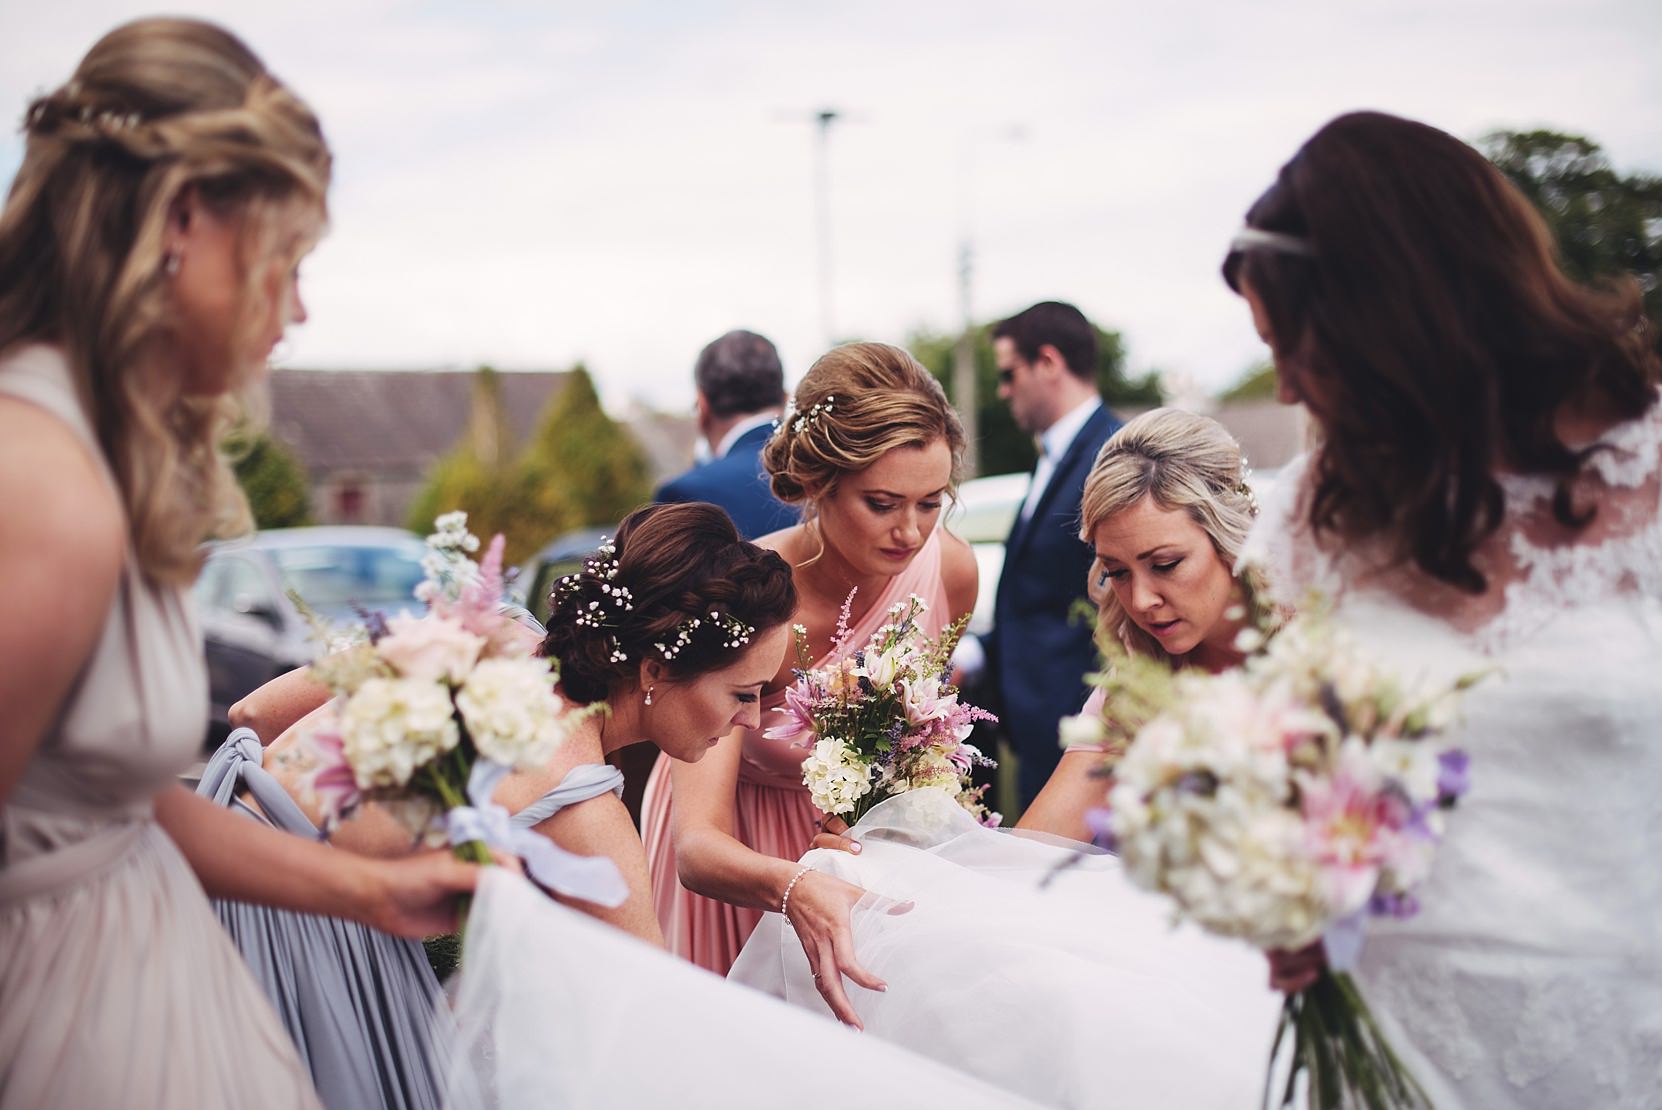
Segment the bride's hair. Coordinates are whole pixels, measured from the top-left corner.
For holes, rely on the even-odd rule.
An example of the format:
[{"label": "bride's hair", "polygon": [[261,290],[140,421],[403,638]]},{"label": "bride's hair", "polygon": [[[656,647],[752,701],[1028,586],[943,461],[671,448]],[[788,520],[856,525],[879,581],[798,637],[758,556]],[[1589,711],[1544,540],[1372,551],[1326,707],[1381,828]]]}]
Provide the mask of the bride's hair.
[{"label": "bride's hair", "polygon": [[1653,403],[1657,362],[1637,283],[1628,278],[1597,291],[1574,284],[1559,267],[1550,230],[1526,198],[1481,154],[1443,131],[1412,121],[1370,111],[1339,116],[1308,140],[1246,215],[1249,228],[1275,235],[1239,239],[1224,263],[1224,279],[1237,291],[1248,285],[1265,310],[1279,375],[1306,402],[1324,434],[1313,465],[1307,522],[1346,544],[1381,540],[1386,554],[1474,594],[1488,586],[1472,555],[1500,527],[1506,503],[1496,471],[1512,470],[1556,479],[1555,516],[1565,527],[1581,528],[1594,510],[1577,511],[1570,491],[1592,451],[1572,449],[1560,436],[1554,420],[1566,404],[1588,403],[1622,420],[1638,417]]},{"label": "bride's hair", "polygon": [[681,681],[730,665],[749,638],[785,623],[796,609],[796,596],[790,569],[780,556],[743,540],[725,511],[709,503],[656,504],[637,510],[622,522],[615,537],[576,574],[561,580],[551,594],[548,628],[541,654],[557,660],[563,694],[583,705],[604,700],[615,690],[638,682],[640,662],[649,657],[664,663],[672,680]]},{"label": "bride's hair", "polygon": [[175,361],[157,355],[157,345],[182,325],[173,312],[163,239],[170,210],[186,190],[239,227],[244,283],[234,345],[260,323],[250,309],[275,265],[292,268],[275,241],[279,215],[297,203],[322,209],[331,169],[331,156],[314,114],[271,75],[242,41],[214,25],[185,19],[145,19],[116,28],[96,43],[64,86],[33,101],[24,119],[25,153],[0,217],[0,353],[33,341],[61,345],[117,481],[138,566],[155,581],[185,583],[196,575],[201,540],[247,530],[247,503],[217,444],[244,405],[232,394],[214,398],[185,396]]},{"label": "bride's hair", "polygon": [[[1207,535],[1222,562],[1233,569],[1257,510],[1247,481],[1245,462],[1238,442],[1214,419],[1181,410],[1162,407],[1140,415],[1123,426],[1102,447],[1087,478],[1081,503],[1081,540],[1091,545],[1097,526],[1151,496],[1162,509],[1185,512]],[[1137,653],[1161,659],[1170,658],[1157,639],[1138,627],[1110,590],[1099,602],[1099,636]]]},{"label": "bride's hair", "polygon": [[961,424],[938,382],[904,349],[880,343],[860,342],[838,346],[819,358],[797,386],[792,403],[761,456],[775,495],[784,502],[804,505],[805,517],[812,519],[815,502],[833,492],[841,478],[869,467],[894,448],[923,446],[944,439],[952,455],[951,486],[956,489],[966,442]]}]

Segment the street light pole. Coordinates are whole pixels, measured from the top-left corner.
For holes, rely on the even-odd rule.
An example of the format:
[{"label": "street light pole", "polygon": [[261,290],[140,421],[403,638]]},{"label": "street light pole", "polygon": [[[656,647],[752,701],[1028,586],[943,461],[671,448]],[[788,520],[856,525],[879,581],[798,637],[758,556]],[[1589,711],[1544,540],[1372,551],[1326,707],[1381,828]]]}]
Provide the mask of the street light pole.
[{"label": "street light pole", "polygon": [[817,126],[816,137],[816,219],[819,254],[818,293],[821,325],[826,349],[836,342],[833,306],[833,282],[829,155],[831,125],[840,118],[841,113],[834,109],[826,108],[818,111],[814,117]]},{"label": "street light pole", "polygon": [[952,370],[952,393],[956,402],[966,442],[963,460],[965,478],[973,478],[979,475],[979,437],[974,325],[971,297],[973,270],[973,248],[967,233],[960,239],[958,257],[959,297],[961,318],[961,331],[955,349]]},{"label": "street light pole", "polygon": [[976,141],[981,138],[1020,142],[1027,137],[1026,129],[1019,125],[1009,125],[994,132],[965,136],[960,154],[959,171],[960,230],[957,257],[958,294],[962,329],[955,347],[951,376],[953,397],[966,438],[964,468],[967,478],[979,475],[978,379],[975,357],[975,326],[972,294],[974,271],[973,231],[974,221],[974,158]]}]

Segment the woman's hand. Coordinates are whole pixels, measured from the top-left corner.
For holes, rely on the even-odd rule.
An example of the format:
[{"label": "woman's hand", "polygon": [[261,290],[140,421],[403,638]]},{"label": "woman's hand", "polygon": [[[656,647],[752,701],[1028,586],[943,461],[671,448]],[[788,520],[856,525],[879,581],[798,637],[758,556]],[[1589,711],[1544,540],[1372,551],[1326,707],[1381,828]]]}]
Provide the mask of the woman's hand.
[{"label": "woman's hand", "polygon": [[1273,950],[1266,953],[1270,968],[1270,988],[1289,994],[1298,993],[1313,985],[1327,964],[1322,942],[1318,941],[1298,951]]},{"label": "woman's hand", "polygon": [[[845,992],[842,981],[843,976],[870,990],[885,991],[887,984],[860,965],[854,955],[851,925],[851,910],[867,893],[861,888],[824,873],[810,870],[802,873],[792,890],[787,909],[787,916],[803,947],[818,990],[839,1020],[857,1029],[863,1027]],[[826,833],[820,839],[837,835]]]},{"label": "woman's hand", "polygon": [[[474,891],[480,874],[479,865],[458,861],[448,849],[439,849],[396,860],[364,860],[371,875],[365,921],[386,932],[417,939],[456,931],[458,919],[458,896]],[[499,856],[499,862],[518,868],[517,860]]]},{"label": "woman's hand", "polygon": [[848,835],[849,827],[842,818],[834,815],[825,817],[820,824],[821,832],[816,834],[809,847],[844,851],[857,856],[863,848],[859,842]]}]

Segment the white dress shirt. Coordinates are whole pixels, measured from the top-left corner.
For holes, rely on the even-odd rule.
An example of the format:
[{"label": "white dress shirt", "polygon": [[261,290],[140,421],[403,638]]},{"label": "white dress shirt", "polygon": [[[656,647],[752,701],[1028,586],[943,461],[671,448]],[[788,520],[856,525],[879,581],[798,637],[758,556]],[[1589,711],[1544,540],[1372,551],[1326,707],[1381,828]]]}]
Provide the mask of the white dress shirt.
[{"label": "white dress shirt", "polygon": [[1020,514],[1022,521],[1029,519],[1046,490],[1059,460],[1067,451],[1092,415],[1101,407],[1100,399],[1094,395],[1058,419],[1038,437],[1040,453]]}]

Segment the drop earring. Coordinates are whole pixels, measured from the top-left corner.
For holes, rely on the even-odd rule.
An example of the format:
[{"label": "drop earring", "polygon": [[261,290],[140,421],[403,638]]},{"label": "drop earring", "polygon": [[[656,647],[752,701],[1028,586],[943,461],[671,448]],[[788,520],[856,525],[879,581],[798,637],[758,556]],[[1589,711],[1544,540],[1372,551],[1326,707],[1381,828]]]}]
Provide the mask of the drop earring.
[{"label": "drop earring", "polygon": [[653,691],[655,690],[655,686],[650,686],[644,698],[644,704],[650,707],[653,703]]},{"label": "drop earring", "polygon": [[163,266],[164,273],[170,277],[176,277],[180,271],[181,258],[179,253],[171,250],[164,255]]}]

